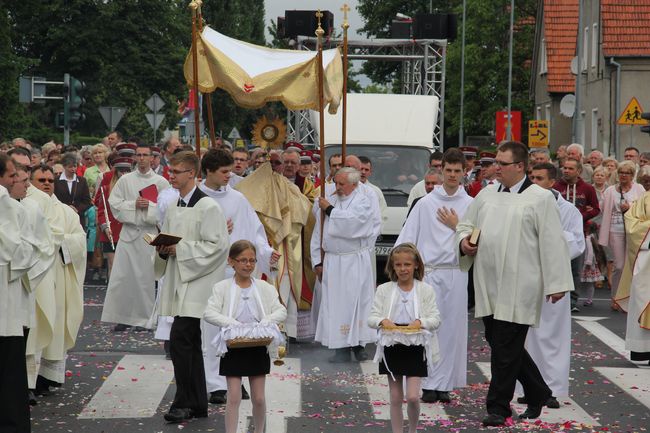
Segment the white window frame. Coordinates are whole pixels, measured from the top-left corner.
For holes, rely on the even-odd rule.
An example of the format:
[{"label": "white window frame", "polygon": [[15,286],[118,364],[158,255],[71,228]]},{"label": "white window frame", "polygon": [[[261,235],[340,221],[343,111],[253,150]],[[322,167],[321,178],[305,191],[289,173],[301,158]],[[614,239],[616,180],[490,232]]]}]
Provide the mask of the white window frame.
[{"label": "white window frame", "polygon": [[593,150],[597,149],[598,145],[598,129],[599,131],[598,122],[598,108],[592,108],[591,119],[591,149]]},{"label": "white window frame", "polygon": [[588,26],[584,28],[583,39],[583,52],[582,67],[581,71],[585,71],[587,70],[588,62],[588,56],[589,38],[589,28]]},{"label": "white window frame", "polygon": [[551,142],[551,135],[552,131],[551,118],[551,104],[546,104],[545,107],[545,119],[548,123],[548,133],[547,138],[549,145]]},{"label": "white window frame", "polygon": [[536,109],[536,120],[543,120],[541,116],[541,106],[537,106]]},{"label": "white window frame", "polygon": [[592,27],[593,27],[592,31],[591,48],[591,68],[596,68],[597,64],[597,59],[599,58],[598,47],[599,37],[599,33],[598,29],[599,27],[598,23],[594,23]]}]

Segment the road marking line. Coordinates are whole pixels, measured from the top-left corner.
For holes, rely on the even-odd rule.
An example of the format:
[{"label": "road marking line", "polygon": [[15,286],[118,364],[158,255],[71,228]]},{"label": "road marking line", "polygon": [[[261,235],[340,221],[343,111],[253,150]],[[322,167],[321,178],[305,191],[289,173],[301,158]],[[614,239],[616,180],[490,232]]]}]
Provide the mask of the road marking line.
[{"label": "road marking line", "polygon": [[82,411],[77,418],[82,419],[129,418],[144,418],[154,416],[167,389],[173,377],[173,367],[171,361],[164,359],[164,355],[125,355]]},{"label": "road marking line", "polygon": [[[568,397],[559,397],[560,409],[552,409],[544,408],[539,418],[542,421],[550,423],[557,423],[561,424],[570,421],[580,424],[595,426],[601,425],[593,418],[573,400]],[[487,379],[491,381],[491,368],[489,362],[476,362],[476,364]],[[514,412],[513,417],[525,411],[526,405],[518,404],[515,397],[511,403]]]},{"label": "road marking line", "polygon": [[619,354],[625,359],[630,360],[630,353],[625,348],[625,342],[624,340],[601,324],[596,321],[585,321],[581,320],[576,320],[577,324],[581,326],[612,349]]},{"label": "road marking line", "polygon": [[[267,409],[266,420],[266,432],[287,432],[287,417],[300,417],[302,408],[301,393],[301,360],[297,358],[284,358],[284,365],[280,366],[271,365],[271,371],[266,380],[266,405]],[[252,405],[251,400],[242,400],[240,407],[238,427],[238,433],[247,433],[249,424],[252,424]],[[250,394],[250,385],[247,380],[243,380],[247,385],[247,389]]]},{"label": "road marking line", "polygon": [[580,316],[572,315],[572,319],[579,321],[590,322],[596,322],[605,319],[609,318],[608,317],[604,317],[586,316]]},{"label": "road marking line", "polygon": [[[360,362],[362,371],[365,377],[365,381],[373,411],[374,419],[385,420],[390,420],[390,409],[388,383],[386,377],[378,374],[378,365],[372,361]],[[420,421],[448,420],[448,417],[441,403],[421,403],[421,408]],[[406,405],[403,405],[404,415],[406,420]]]},{"label": "road marking line", "polygon": [[596,372],[597,371],[623,390],[625,392],[645,406],[646,408],[650,408],[650,374],[646,369],[638,368],[603,367],[595,367]]}]

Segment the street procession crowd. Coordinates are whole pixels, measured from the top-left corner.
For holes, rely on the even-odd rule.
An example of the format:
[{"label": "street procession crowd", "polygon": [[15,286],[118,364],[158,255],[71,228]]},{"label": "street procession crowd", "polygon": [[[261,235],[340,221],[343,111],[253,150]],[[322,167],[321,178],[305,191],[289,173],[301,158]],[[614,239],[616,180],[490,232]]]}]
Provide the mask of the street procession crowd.
[{"label": "street procession crowd", "polygon": [[[173,136],[156,147],[112,131],[100,144],[81,148],[53,143],[37,146],[20,137],[0,145],[0,381],[0,432],[30,432],[30,406],[64,384],[67,352],[74,347],[84,312],[84,282],[108,281],[101,320],[114,325],[113,332],[154,332],[174,368],[176,392],[165,420],[172,423],[208,416],[208,404],[225,404],[226,433],[236,432],[241,399],[251,398],[255,433],[265,431],[265,380],[274,359],[282,357],[288,342],[310,337],[333,351],[329,362],[344,363],[371,359],[365,345],[376,344],[374,359],[389,385],[392,433],[403,432],[403,403],[407,405],[408,433],[416,433],[421,401],[450,403],[453,390],[467,386],[468,306],[483,321],[491,355],[491,380],[486,398],[484,426],[502,426],[512,415],[510,403],[516,393],[527,408],[519,418],[537,419],[543,407],[559,408],[558,397],[568,396],[571,349],[571,312],[592,306],[595,289],[608,290],[612,314],[627,313],[626,345],[633,361],[650,362],[650,154],[628,147],[621,162],[595,151],[586,156],[580,143],[559,147],[553,160],[547,149],[530,149],[516,141],[504,141],[493,152],[464,147],[431,153],[425,177],[405,176],[412,185],[409,213],[384,269],[376,269],[374,248],[387,206],[381,190],[370,182],[374,164],[364,155],[329,155],[326,174],[319,171],[320,154],[291,141],[282,149],[231,147],[227,144],[197,152]],[[384,272],[390,281],[377,286],[378,275]],[[250,393],[242,385],[242,377],[249,377]]]}]

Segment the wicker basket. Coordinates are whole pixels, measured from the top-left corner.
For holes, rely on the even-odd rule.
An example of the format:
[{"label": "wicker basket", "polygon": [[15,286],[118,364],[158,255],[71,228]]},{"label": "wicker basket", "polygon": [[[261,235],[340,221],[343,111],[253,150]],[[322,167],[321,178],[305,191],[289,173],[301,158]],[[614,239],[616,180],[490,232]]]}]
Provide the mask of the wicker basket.
[{"label": "wicker basket", "polygon": [[381,329],[387,331],[395,331],[405,333],[416,333],[422,331],[421,327],[404,326],[400,326],[394,325],[396,326],[382,326]]},{"label": "wicker basket", "polygon": [[262,338],[238,338],[227,340],[226,344],[228,348],[245,348],[252,347],[267,346],[273,341],[273,337],[266,337]]}]

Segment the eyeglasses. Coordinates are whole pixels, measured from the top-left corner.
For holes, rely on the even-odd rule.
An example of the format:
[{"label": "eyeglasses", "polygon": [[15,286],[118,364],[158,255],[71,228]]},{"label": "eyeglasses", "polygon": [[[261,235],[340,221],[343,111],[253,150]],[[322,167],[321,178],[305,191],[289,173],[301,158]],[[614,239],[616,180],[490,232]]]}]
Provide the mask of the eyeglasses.
[{"label": "eyeglasses", "polygon": [[253,258],[255,259],[232,259],[236,262],[242,265],[252,264],[254,265],[257,261],[257,259]]},{"label": "eyeglasses", "polygon": [[40,183],[48,183],[52,184],[56,181],[54,179],[44,178],[39,178],[35,180],[39,182]]},{"label": "eyeglasses", "polygon": [[521,161],[506,162],[497,160],[494,162],[499,165],[501,167],[509,166],[511,165],[520,163]]},{"label": "eyeglasses", "polygon": [[192,171],[192,169],[180,170],[176,170],[172,169],[171,171],[170,169],[170,173],[176,176],[181,174],[184,173]]},{"label": "eyeglasses", "polygon": [[634,174],[635,173],[630,172],[620,171],[617,173],[620,175],[628,175],[630,176]]}]

